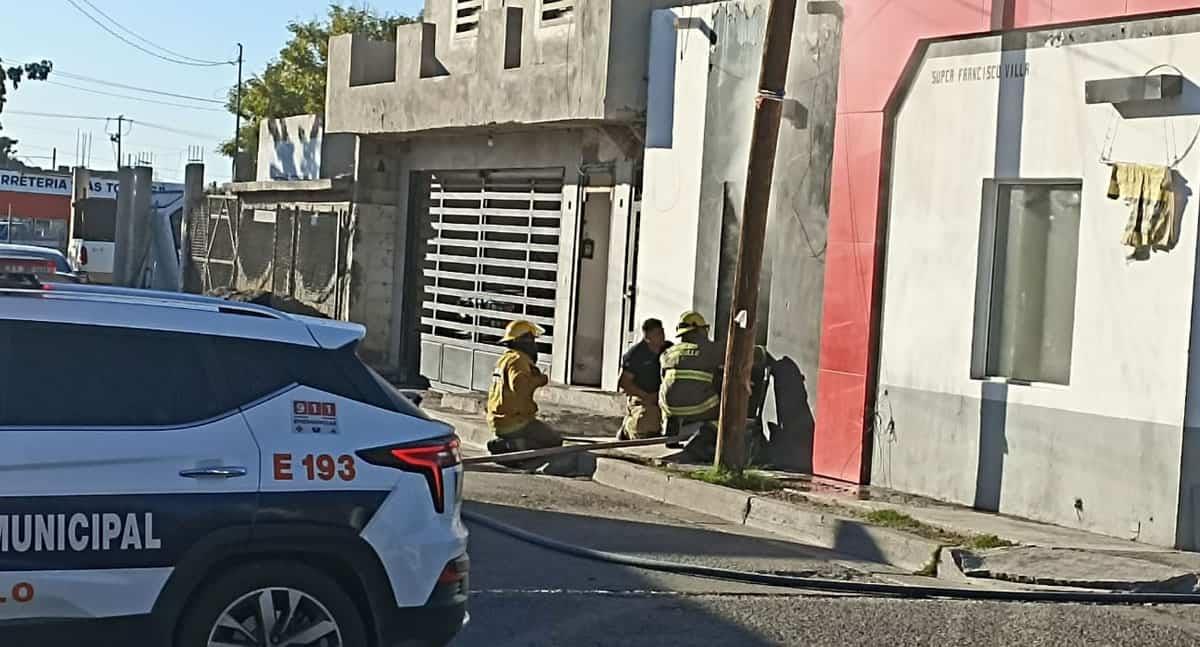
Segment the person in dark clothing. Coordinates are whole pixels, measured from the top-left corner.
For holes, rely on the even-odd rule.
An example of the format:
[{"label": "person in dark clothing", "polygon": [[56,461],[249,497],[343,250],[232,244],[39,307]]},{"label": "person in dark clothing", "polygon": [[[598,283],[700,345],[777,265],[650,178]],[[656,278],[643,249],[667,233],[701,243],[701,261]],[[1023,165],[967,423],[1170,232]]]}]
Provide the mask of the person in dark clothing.
[{"label": "person in dark clothing", "polygon": [[662,322],[657,319],[647,319],[642,326],[643,339],[628,350],[622,358],[622,371],[618,386],[628,399],[628,408],[621,430],[618,434],[618,439],[634,439],[654,437],[662,434],[662,421],[659,403],[659,391],[662,379],[659,357],[671,344],[666,339]]}]

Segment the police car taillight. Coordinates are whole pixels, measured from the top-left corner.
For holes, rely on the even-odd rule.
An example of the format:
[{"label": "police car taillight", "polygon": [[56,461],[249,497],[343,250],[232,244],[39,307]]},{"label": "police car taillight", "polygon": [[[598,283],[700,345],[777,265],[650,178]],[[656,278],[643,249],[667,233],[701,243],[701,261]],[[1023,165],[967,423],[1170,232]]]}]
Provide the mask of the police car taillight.
[{"label": "police car taillight", "polygon": [[429,487],[435,510],[439,513],[445,512],[445,486],[443,474],[444,469],[458,465],[461,461],[460,442],[456,436],[434,440],[391,446],[359,451],[358,456],[370,464],[398,469],[423,475]]},{"label": "police car taillight", "polygon": [[88,263],[89,254],[86,245],[80,247],[79,261],[82,266],[86,266]]}]

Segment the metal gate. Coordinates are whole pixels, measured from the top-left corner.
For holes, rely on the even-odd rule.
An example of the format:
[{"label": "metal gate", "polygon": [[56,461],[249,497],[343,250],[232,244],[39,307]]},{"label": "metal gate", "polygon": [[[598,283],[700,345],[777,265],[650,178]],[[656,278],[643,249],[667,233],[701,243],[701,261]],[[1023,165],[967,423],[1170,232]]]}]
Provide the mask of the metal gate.
[{"label": "metal gate", "polygon": [[515,319],[526,319],[541,325],[548,333],[540,340],[538,364],[548,372],[552,354],[563,181],[562,169],[550,171],[481,171],[432,174],[429,199],[429,227],[433,233],[426,245],[422,272],[424,289],[421,316],[421,373],[432,382],[465,389],[487,390],[495,361],[504,350],[498,344],[507,323]]},{"label": "metal gate", "polygon": [[184,280],[185,291],[204,293],[218,287],[232,288],[236,277],[235,267],[238,245],[238,234],[239,200],[235,195],[205,195],[198,208],[192,211],[187,223],[186,237],[191,261],[187,264]]}]

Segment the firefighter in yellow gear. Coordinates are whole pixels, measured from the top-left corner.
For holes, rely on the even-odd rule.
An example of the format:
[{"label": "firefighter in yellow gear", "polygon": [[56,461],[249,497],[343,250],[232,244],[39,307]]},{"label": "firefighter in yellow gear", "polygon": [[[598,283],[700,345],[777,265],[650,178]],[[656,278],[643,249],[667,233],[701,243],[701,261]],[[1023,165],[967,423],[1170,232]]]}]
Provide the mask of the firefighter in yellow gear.
[{"label": "firefighter in yellow gear", "polygon": [[494,454],[562,446],[562,435],[537,418],[538,408],[534,400],[534,391],[547,385],[548,377],[539,370],[536,364],[538,352],[536,339],[545,333],[540,326],[526,320],[517,320],[509,324],[500,343],[509,349],[500,357],[493,374],[487,400],[487,419],[490,430],[497,437],[488,443],[489,450]]},{"label": "firefighter in yellow gear", "polygon": [[693,310],[682,314],[676,329],[676,334],[680,341],[666,350],[661,356],[662,384],[660,391],[660,406],[664,420],[664,432],[668,435],[676,435],[680,425],[695,422],[717,420],[720,407],[719,384],[723,355],[720,349],[708,336],[709,326],[703,315]]}]

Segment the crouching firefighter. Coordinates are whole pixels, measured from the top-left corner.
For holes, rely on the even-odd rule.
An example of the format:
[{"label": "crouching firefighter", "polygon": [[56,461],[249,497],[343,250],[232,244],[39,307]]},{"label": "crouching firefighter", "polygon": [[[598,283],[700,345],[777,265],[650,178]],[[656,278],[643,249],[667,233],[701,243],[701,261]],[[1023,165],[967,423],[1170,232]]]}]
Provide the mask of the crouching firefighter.
[{"label": "crouching firefighter", "polygon": [[659,394],[665,434],[669,436],[679,435],[683,425],[699,422],[715,421],[719,418],[721,365],[723,359],[721,350],[708,336],[709,325],[701,314],[690,310],[682,315],[676,328],[676,334],[680,341],[664,351],[661,357],[662,383]]},{"label": "crouching firefighter", "polygon": [[490,453],[497,454],[562,446],[562,435],[537,418],[538,408],[534,400],[534,391],[547,385],[549,380],[536,366],[538,352],[535,340],[545,332],[533,322],[518,320],[509,324],[500,343],[509,349],[500,357],[493,373],[487,401],[487,419],[490,430],[497,437],[487,443]]}]

